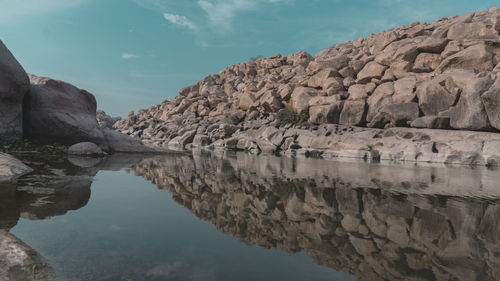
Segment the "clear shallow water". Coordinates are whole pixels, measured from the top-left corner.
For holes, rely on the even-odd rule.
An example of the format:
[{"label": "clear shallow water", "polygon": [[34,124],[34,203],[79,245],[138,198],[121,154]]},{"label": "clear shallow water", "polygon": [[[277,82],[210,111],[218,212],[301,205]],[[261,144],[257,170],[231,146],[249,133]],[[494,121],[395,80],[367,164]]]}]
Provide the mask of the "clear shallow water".
[{"label": "clear shallow water", "polygon": [[196,154],[192,157],[187,155],[117,157],[96,164],[80,159],[60,160],[48,166],[32,160],[38,171],[22,179],[14,186],[4,187],[1,198],[0,225],[28,244],[48,260],[59,280],[370,280],[500,280],[500,203],[499,171],[478,168],[377,164],[255,156],[244,154],[221,156]]}]

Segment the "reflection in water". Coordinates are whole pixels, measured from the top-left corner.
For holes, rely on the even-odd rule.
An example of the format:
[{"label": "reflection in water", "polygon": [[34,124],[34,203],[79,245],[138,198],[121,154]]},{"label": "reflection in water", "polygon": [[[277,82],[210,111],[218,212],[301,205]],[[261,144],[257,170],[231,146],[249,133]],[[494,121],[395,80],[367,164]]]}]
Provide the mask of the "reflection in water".
[{"label": "reflection in water", "polygon": [[208,221],[224,232],[237,237],[248,243],[254,243],[266,248],[276,248],[292,253],[303,251],[318,264],[355,275],[360,280],[500,280],[500,205],[496,199],[500,198],[499,182],[500,176],[496,171],[458,167],[383,166],[360,163],[325,162],[321,160],[260,157],[244,154],[223,158],[199,155],[193,158],[186,156],[146,159],[134,167],[135,174],[172,193],[174,199],[200,218]]},{"label": "reflection in water", "polygon": [[[291,158],[238,154],[222,156],[194,153],[194,155],[142,156],[115,156],[97,161],[85,159],[58,160],[46,166],[35,159],[26,159],[37,171],[22,178],[16,183],[0,184],[0,229],[9,230],[22,218],[40,220],[81,208],[89,202],[92,179],[99,170],[118,170],[125,168],[153,183],[160,189],[169,191],[175,201],[189,209],[196,216],[211,223],[219,230],[236,237],[247,243],[291,253],[303,252],[318,264],[354,275],[360,280],[500,280],[500,201],[500,172],[481,168],[371,164],[356,162],[337,162],[314,159]],[[176,275],[172,273],[184,266],[173,261],[163,267],[150,268],[147,276],[156,276],[158,272],[168,271],[173,279],[150,279],[155,280],[174,280]],[[140,262],[128,264],[124,270],[144,272]],[[128,255],[124,252],[115,259]]]}]

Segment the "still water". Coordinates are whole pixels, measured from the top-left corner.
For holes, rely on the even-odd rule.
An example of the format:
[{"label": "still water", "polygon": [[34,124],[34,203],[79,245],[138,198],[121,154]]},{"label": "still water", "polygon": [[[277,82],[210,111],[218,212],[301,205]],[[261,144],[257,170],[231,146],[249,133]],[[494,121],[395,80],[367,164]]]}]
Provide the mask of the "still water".
[{"label": "still water", "polygon": [[241,154],[217,155],[196,152],[192,154],[114,156],[100,161],[76,158],[70,159],[51,159],[50,166],[35,158],[25,158],[37,171],[11,184],[4,184],[0,192],[0,229],[7,230],[47,259],[57,280],[228,280],[340,280],[500,280],[500,171],[482,168],[406,164],[347,162]]}]

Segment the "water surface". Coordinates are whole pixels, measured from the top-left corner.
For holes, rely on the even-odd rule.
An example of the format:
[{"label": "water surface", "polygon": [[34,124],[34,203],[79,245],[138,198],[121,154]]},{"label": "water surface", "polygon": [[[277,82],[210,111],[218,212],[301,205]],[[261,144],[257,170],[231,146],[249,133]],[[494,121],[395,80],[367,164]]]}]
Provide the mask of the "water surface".
[{"label": "water surface", "polygon": [[382,280],[500,280],[500,173],[485,168],[366,163],[238,154],[216,155],[197,152],[192,155],[180,154],[160,156],[116,156],[100,161],[52,159],[48,166],[38,159],[27,159],[36,168],[36,172],[2,188],[0,199],[0,228],[8,229],[47,259],[59,280]]}]

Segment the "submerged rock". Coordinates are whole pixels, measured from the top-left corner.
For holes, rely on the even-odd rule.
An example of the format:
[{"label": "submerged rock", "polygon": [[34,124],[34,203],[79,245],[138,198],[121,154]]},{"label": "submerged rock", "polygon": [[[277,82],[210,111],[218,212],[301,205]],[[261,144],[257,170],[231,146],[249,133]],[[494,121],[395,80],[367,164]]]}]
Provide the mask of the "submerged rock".
[{"label": "submerged rock", "polygon": [[13,235],[0,230],[0,280],[9,281],[50,281],[55,280],[55,276],[53,275],[53,271],[47,261],[34,250],[25,244]]},{"label": "submerged rock", "polygon": [[19,177],[32,171],[34,171],[19,160],[8,154],[0,153],[0,181],[7,181],[17,177]]}]

